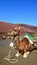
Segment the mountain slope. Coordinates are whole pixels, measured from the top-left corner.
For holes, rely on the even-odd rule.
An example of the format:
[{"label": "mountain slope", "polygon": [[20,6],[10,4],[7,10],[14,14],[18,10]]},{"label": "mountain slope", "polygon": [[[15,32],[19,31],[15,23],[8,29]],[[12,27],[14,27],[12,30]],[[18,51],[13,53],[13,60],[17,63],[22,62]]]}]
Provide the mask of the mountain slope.
[{"label": "mountain slope", "polygon": [[28,32],[30,32],[37,33],[37,26],[33,26],[24,24],[14,24],[2,22],[0,20],[0,32],[7,32],[11,29],[16,28],[14,27],[19,27],[19,25],[21,29],[21,33]]}]

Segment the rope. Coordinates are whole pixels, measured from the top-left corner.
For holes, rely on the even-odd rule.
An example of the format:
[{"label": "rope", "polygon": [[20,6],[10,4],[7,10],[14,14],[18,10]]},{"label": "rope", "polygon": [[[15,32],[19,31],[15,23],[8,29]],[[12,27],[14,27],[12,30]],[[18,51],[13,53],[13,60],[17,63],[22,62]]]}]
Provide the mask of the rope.
[{"label": "rope", "polygon": [[[10,58],[11,56],[10,57],[11,49],[8,54],[9,55],[3,58],[11,63],[17,63],[18,61],[19,60],[14,58],[12,59]],[[15,48],[17,47],[13,47],[13,49]]]},{"label": "rope", "polygon": [[18,61],[18,59],[12,59],[8,58],[8,57],[7,55],[4,59],[10,62],[11,63],[17,63]]}]

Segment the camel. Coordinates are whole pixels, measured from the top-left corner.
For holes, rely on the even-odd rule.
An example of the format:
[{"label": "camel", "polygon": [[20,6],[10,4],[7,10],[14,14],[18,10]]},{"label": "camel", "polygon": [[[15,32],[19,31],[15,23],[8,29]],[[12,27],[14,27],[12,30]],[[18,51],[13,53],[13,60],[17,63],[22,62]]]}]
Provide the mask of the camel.
[{"label": "camel", "polygon": [[34,47],[34,44],[31,44],[31,41],[30,43],[27,37],[26,39],[25,35],[22,41],[21,42],[19,38],[20,34],[20,27],[16,27],[16,29],[15,27],[13,31],[11,31],[11,35],[13,36],[13,39],[15,43],[16,48],[18,51],[15,56],[18,57],[21,55],[23,55],[23,58],[27,58],[27,57],[30,53],[33,48],[34,50],[35,45]]}]

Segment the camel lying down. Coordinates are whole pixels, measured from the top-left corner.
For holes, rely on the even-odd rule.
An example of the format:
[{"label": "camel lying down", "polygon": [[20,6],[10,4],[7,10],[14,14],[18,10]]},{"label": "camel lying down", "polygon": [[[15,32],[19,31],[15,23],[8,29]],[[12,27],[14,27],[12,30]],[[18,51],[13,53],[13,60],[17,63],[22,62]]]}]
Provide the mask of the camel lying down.
[{"label": "camel lying down", "polygon": [[32,41],[30,40],[29,39],[27,36],[24,36],[23,40],[20,41],[19,37],[20,35],[19,36],[20,30],[19,26],[18,28],[17,26],[12,32],[11,30],[11,35],[13,35],[13,39],[15,43],[16,48],[18,51],[15,56],[18,57],[22,54],[23,56],[23,58],[28,58],[26,57],[30,54],[31,50],[35,48],[35,47]]}]

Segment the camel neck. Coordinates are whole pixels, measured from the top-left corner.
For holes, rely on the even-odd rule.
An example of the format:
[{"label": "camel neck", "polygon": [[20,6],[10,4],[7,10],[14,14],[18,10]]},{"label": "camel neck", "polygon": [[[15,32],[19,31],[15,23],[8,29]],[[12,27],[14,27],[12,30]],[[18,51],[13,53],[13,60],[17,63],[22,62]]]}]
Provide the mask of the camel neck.
[{"label": "camel neck", "polygon": [[14,37],[14,41],[15,43],[19,43],[20,42],[19,35],[15,35]]}]

